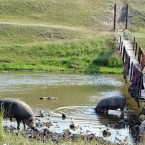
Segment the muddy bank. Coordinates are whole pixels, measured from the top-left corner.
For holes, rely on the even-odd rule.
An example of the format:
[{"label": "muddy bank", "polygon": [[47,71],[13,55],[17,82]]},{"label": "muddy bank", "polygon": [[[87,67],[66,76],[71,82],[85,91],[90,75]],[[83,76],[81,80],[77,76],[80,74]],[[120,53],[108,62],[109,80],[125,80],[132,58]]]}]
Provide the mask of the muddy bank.
[{"label": "muddy bank", "polygon": [[[126,118],[127,114],[127,110],[124,116],[120,115],[120,110],[116,110],[118,111],[109,111],[109,114],[104,116],[100,116],[96,114],[93,114],[99,117],[100,117],[100,121],[102,118],[102,122],[96,120],[90,119],[87,120],[82,123],[82,120],[77,118],[73,118],[70,115],[62,113],[59,114],[59,117],[55,115],[51,112],[43,111],[37,112],[36,116],[36,129],[38,130],[33,130],[29,128],[23,131],[23,127],[21,123],[21,128],[20,132],[21,132],[26,135],[26,137],[32,140],[34,139],[37,140],[44,142],[52,141],[56,143],[59,143],[66,140],[72,141],[76,141],[79,139],[87,139],[88,141],[95,140],[103,143],[107,141],[111,143],[112,144],[118,144],[116,143],[123,144],[131,144],[134,142],[133,138],[129,135],[130,129],[130,120]],[[4,130],[8,132],[13,132],[17,134],[18,132],[16,129],[16,124],[15,120],[12,122],[8,122],[10,121],[6,120],[3,122]],[[109,118],[107,121],[107,117],[112,119],[112,121],[114,116],[114,122],[110,121]],[[89,107],[88,108],[94,113],[92,108],[93,106]],[[116,115],[118,115],[117,119]],[[85,109],[87,108],[86,106]]]}]

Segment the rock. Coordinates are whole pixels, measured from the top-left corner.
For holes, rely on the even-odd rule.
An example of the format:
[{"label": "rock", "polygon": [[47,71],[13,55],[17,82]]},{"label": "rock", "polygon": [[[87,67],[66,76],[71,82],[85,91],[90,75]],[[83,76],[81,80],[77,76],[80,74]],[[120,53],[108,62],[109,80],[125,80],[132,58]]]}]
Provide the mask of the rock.
[{"label": "rock", "polygon": [[141,115],[139,118],[141,122],[145,120],[145,115]]},{"label": "rock", "polygon": [[66,115],[64,114],[62,114],[62,118],[63,120],[66,119]]},{"label": "rock", "polygon": [[69,130],[70,129],[65,129],[67,130],[64,130],[63,134],[63,138],[66,138],[64,139],[68,138],[71,133]]},{"label": "rock", "polygon": [[70,125],[70,129],[75,130],[77,130],[79,127],[77,123],[73,123],[71,124]]},{"label": "rock", "polygon": [[38,132],[45,135],[49,133],[49,128],[48,128],[44,126],[44,127],[38,129]]},{"label": "rock", "polygon": [[52,141],[56,143],[60,142],[59,141],[59,139],[55,137],[51,139],[53,140]]},{"label": "rock", "polygon": [[47,101],[48,100],[52,101],[57,100],[57,97],[47,97]]},{"label": "rock", "polygon": [[139,138],[143,138],[145,135],[145,120],[144,120],[139,127],[139,136],[138,134]]},{"label": "rock", "polygon": [[107,128],[107,130],[103,130],[102,134],[103,132],[103,137],[107,137],[111,135],[111,134],[108,130]]},{"label": "rock", "polygon": [[139,127],[140,126],[136,125],[133,127],[134,131],[139,131]]},{"label": "rock", "polygon": [[41,117],[44,117],[44,111],[41,110],[39,113]]},{"label": "rock", "polygon": [[38,99],[43,100],[47,99],[47,97],[41,97]]},{"label": "rock", "polygon": [[95,136],[95,134],[91,133],[93,134],[89,134],[87,137],[88,140],[93,140],[93,139]]}]

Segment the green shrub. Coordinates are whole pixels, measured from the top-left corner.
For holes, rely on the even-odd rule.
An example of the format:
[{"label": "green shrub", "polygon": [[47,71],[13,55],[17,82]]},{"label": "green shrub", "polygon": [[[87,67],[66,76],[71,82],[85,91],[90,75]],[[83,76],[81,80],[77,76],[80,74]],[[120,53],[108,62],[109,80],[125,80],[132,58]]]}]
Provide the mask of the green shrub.
[{"label": "green shrub", "polygon": [[123,64],[120,57],[118,55],[114,55],[109,59],[108,66],[113,67],[123,67]]}]

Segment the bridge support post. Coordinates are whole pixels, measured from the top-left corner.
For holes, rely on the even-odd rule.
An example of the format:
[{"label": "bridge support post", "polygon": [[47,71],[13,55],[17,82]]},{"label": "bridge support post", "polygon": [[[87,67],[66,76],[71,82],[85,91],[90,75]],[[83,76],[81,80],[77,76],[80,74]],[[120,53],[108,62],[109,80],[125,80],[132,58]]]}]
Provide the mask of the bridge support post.
[{"label": "bridge support post", "polygon": [[129,28],[128,27],[128,5],[126,5],[126,22],[125,29]]},{"label": "bridge support post", "polygon": [[133,52],[135,50],[135,46],[136,40],[134,36],[133,45]]},{"label": "bridge support post", "polygon": [[135,58],[137,54],[138,45],[137,41],[136,43],[135,54]]},{"label": "bridge support post", "polygon": [[114,32],[116,29],[116,4],[114,4]]}]

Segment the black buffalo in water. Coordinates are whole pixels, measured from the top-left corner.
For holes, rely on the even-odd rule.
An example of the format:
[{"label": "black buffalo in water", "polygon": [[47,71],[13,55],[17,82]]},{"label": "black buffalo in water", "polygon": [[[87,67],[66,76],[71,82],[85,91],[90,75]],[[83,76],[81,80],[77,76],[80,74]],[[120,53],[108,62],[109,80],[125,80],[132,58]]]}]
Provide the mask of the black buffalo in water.
[{"label": "black buffalo in water", "polygon": [[5,99],[0,99],[0,103],[1,109],[3,113],[3,117],[9,117],[11,121],[13,117],[14,118],[15,118],[17,122],[17,129],[19,129],[21,121],[22,121],[22,122],[24,126],[24,130],[25,128],[25,124],[29,126],[30,128],[34,129],[35,127],[35,117],[30,107],[25,103],[24,102],[17,99],[9,98]]},{"label": "black buffalo in water", "polygon": [[124,110],[124,108],[126,104],[126,99],[124,97],[118,96],[113,96],[115,97],[111,97],[103,99],[99,102],[95,108],[96,113],[108,113],[108,110],[116,110],[120,108],[121,112],[125,111]]}]

